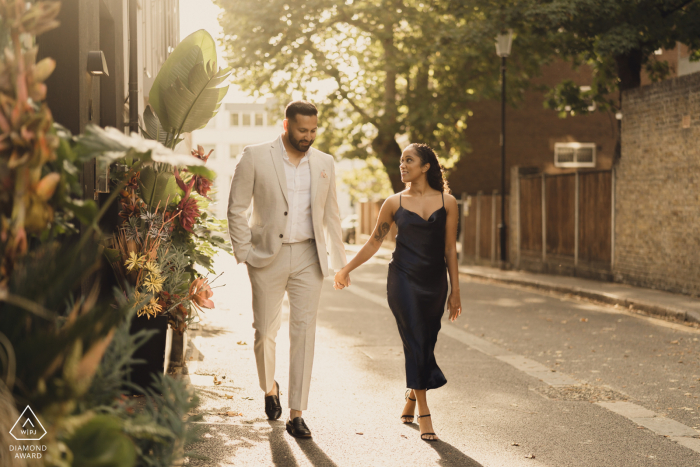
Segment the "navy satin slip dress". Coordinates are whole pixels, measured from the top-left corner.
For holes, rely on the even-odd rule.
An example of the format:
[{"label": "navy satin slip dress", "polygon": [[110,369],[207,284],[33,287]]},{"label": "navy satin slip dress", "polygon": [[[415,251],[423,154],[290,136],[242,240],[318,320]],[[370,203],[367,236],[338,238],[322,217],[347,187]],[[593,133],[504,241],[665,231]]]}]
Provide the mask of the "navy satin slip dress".
[{"label": "navy satin slip dress", "polygon": [[387,296],[389,306],[395,317],[404,346],[406,377],[406,387],[412,389],[436,389],[446,384],[447,380],[435,361],[434,350],[448,293],[448,281],[444,254],[445,248],[446,213],[443,194],[443,206],[437,210],[426,220],[416,213],[404,209],[401,204],[394,216],[398,231],[396,238],[396,245],[389,267],[387,282]]}]

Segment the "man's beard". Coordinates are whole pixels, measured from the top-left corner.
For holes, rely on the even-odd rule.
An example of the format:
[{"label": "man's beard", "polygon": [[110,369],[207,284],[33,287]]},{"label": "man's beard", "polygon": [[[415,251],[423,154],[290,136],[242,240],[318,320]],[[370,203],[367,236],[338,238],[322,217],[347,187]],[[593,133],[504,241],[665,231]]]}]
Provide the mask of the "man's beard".
[{"label": "man's beard", "polygon": [[307,146],[302,145],[299,140],[294,139],[294,138],[291,132],[288,132],[288,135],[290,143],[296,150],[300,152],[304,152],[308,151],[315,140],[314,139],[310,140],[310,141]]}]

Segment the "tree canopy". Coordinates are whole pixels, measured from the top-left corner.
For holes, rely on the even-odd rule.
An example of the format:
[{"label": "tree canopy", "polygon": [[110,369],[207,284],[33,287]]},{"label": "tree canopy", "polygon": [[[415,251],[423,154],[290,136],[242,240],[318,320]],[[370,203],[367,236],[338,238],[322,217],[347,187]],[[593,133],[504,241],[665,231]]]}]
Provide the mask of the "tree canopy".
[{"label": "tree canopy", "polygon": [[561,82],[549,95],[547,105],[560,111],[563,117],[567,113],[586,113],[596,110],[619,109],[618,92],[640,86],[642,73],[646,72],[653,82],[667,77],[670,71],[668,62],[658,60],[654,52],[660,49],[673,49],[679,41],[693,50],[700,48],[700,3],[695,0],[532,0],[524,12],[527,22],[533,25],[533,32],[543,37],[548,37],[558,56],[575,64],[589,64],[593,71],[593,82],[589,89],[581,89],[571,81]]},{"label": "tree canopy", "polygon": [[[545,37],[522,33],[529,28],[513,10],[504,9],[504,3],[517,7],[524,1],[443,0],[214,0],[224,10],[220,20],[224,31],[228,62],[238,83],[246,90],[264,93],[272,92],[285,100],[297,94],[314,101],[322,112],[320,144],[323,149],[351,157],[377,156],[384,166],[395,191],[403,189],[398,168],[401,151],[397,138],[404,134],[410,142],[423,142],[434,146],[448,168],[469,148],[463,132],[471,115],[470,104],[476,100],[500,97],[499,60],[495,53],[494,39],[498,31],[508,26],[520,28],[521,35],[514,45],[513,59],[509,60],[509,98],[514,101],[519,99],[541,63],[551,56]],[[330,92],[318,91],[324,84]],[[528,53],[516,53],[519,47]]]}]

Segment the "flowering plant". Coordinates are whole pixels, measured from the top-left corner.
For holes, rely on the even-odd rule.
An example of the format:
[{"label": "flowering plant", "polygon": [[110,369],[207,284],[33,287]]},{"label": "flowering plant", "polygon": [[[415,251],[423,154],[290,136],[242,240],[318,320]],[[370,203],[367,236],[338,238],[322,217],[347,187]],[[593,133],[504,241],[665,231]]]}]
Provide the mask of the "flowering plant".
[{"label": "flowering plant", "polygon": [[[213,235],[217,231],[222,232],[225,224],[210,217],[206,210],[210,200],[206,197],[212,185],[209,173],[196,166],[180,168],[161,163],[148,166],[138,171],[131,170],[118,181],[122,184],[119,217],[123,220],[115,235],[114,243],[109,251],[113,268],[124,291],[132,290],[134,302],[144,304],[136,316],[150,318],[166,314],[172,328],[182,333],[188,322],[202,309],[215,307],[210,299],[213,293],[208,281],[196,268],[197,264],[211,271],[213,255],[217,249],[231,250],[220,238]],[[212,151],[206,155],[200,146],[191,152],[193,157],[205,163]]]}]

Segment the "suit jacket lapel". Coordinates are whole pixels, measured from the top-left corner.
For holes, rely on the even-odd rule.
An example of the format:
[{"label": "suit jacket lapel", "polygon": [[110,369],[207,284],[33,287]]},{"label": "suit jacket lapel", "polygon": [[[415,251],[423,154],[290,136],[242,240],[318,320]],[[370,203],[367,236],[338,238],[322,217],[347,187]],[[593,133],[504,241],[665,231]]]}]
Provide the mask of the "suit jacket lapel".
[{"label": "suit jacket lapel", "polygon": [[283,148],[279,147],[280,143],[281,145],[279,138],[271,146],[270,152],[280,186],[281,189],[286,202],[289,204],[288,197],[288,190],[286,180],[286,174],[284,166],[283,155]]},{"label": "suit jacket lapel", "polygon": [[319,165],[319,160],[315,156],[315,150],[311,149],[308,159],[309,166],[310,170],[310,179],[311,203],[312,211],[313,213],[314,202],[316,197],[318,182],[321,172],[321,168]]}]

